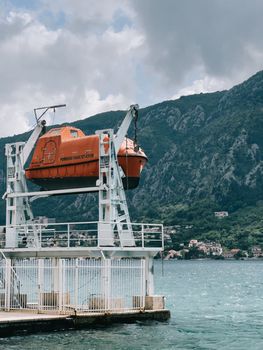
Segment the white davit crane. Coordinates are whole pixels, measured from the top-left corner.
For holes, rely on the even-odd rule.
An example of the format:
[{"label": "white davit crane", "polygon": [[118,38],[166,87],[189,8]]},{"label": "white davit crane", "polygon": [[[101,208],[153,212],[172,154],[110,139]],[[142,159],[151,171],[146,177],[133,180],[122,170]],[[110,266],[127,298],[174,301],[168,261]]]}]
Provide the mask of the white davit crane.
[{"label": "white davit crane", "polygon": [[[58,105],[38,108],[34,110],[37,123],[32,133],[27,142],[20,142],[6,145],[5,151],[7,159],[7,186],[6,191],[3,197],[6,201],[6,243],[8,247],[17,247],[17,234],[16,230],[18,225],[30,225],[34,224],[34,219],[29,200],[29,197],[46,197],[52,195],[90,192],[99,191],[99,228],[98,237],[100,246],[110,246],[114,245],[114,235],[117,231],[121,246],[135,246],[135,244],[125,194],[123,187],[122,180],[123,172],[118,163],[117,154],[126,135],[132,121],[137,122],[139,105],[135,104],[130,107],[115,136],[112,129],[100,130],[96,132],[99,137],[100,164],[99,179],[96,188],[85,188],[48,191],[28,192],[24,168],[33,149],[46,124],[41,118],[49,109],[53,109],[66,106],[64,105]],[[33,235],[29,238],[32,242],[32,246],[38,247],[37,236],[31,228]],[[109,135],[108,142],[108,151],[105,150],[105,134]],[[44,110],[44,112],[37,118],[36,110]],[[107,165],[109,171],[105,172],[105,164]]]}]

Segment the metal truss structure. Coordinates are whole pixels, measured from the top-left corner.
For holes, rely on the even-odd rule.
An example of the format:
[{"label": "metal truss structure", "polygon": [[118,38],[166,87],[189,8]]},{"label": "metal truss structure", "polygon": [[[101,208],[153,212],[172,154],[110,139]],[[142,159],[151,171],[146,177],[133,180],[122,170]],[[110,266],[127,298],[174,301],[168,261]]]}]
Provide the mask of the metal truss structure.
[{"label": "metal truss structure", "polygon": [[[80,188],[44,191],[28,191],[24,168],[35,145],[45,126],[45,122],[37,118],[37,124],[32,134],[27,142],[19,142],[6,145],[5,152],[7,159],[7,184],[6,191],[3,197],[6,201],[6,212],[5,243],[2,250],[8,259],[35,257],[50,257],[57,259],[83,257],[95,258],[99,256],[104,259],[116,257],[121,258],[144,258],[146,269],[145,275],[147,295],[153,295],[153,257],[163,249],[163,230],[160,224],[161,230],[160,246],[145,244],[145,229],[142,225],[141,238],[136,237],[134,227],[130,220],[127,203],[122,181],[124,174],[118,163],[117,154],[126,135],[131,122],[138,118],[138,105],[132,104],[115,136],[112,129],[101,130],[95,131],[99,139],[99,177],[95,187]],[[67,229],[67,239],[68,245],[52,246],[43,247],[43,239],[42,235],[46,228],[36,224],[31,207],[32,200],[55,195],[64,194],[88,193],[97,191],[99,200],[99,219],[97,223],[97,242],[96,247],[79,247],[70,245],[71,225]],[[25,238],[25,244],[21,247],[21,230]],[[151,233],[150,228],[147,233]]]}]

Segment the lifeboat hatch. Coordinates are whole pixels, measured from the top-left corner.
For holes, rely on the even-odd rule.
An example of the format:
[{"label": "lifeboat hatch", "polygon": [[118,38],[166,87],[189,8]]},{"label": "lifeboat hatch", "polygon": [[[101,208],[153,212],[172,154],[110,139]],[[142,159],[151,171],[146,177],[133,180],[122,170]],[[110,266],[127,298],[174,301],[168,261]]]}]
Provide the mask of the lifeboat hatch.
[{"label": "lifeboat hatch", "polygon": [[56,153],[57,149],[56,144],[54,141],[51,140],[46,143],[44,148],[43,149],[43,164],[45,165],[49,164],[53,164],[55,162],[56,158]]}]

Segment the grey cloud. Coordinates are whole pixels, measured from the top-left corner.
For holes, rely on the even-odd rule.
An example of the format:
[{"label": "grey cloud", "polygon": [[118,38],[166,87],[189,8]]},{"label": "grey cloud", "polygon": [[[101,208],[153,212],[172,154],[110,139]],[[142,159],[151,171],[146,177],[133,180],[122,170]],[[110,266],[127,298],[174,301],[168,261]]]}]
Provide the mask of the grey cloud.
[{"label": "grey cloud", "polygon": [[259,0],[242,1],[238,0],[157,0],[153,1],[149,0],[132,0],[138,17],[138,23],[145,32],[148,46],[148,55],[147,62],[157,71],[162,72],[167,81],[173,84],[182,82],[192,71],[200,69],[204,73],[216,77],[239,78],[243,75],[249,74],[262,67],[261,61],[254,61],[252,49],[263,51],[263,42],[262,38],[263,24],[262,18],[263,10],[263,2]]},{"label": "grey cloud", "polygon": [[[6,116],[12,114],[14,119],[21,115],[21,123],[25,126],[28,119],[28,113],[37,105],[67,102],[70,106],[75,106],[66,118],[71,119],[101,111],[105,108],[126,108],[132,101],[144,105],[154,103],[178,94],[215,89],[228,87],[262,68],[263,44],[261,37],[263,23],[261,19],[263,4],[261,0],[240,1],[242,0],[91,0],[84,1],[80,0],[41,0],[34,9],[12,8],[13,14],[4,11],[0,17],[0,75],[2,84],[0,86],[0,122],[5,120]],[[125,19],[122,24],[116,22],[118,12],[124,14]]]},{"label": "grey cloud", "polygon": [[[124,28],[121,32],[115,33],[111,26],[111,14],[107,12],[104,27],[96,24],[95,18],[98,11],[101,11],[103,17],[103,6],[97,5],[97,11],[91,15],[82,13],[79,19],[80,26],[76,29],[73,24],[78,22],[78,15],[72,16],[69,21],[60,27],[50,27],[41,21],[40,11],[28,13],[17,11],[12,14],[8,13],[0,18],[0,75],[2,84],[0,84],[0,122],[6,120],[12,114],[12,120],[19,119],[19,123],[8,125],[1,130],[1,134],[8,134],[11,130],[15,132],[24,131],[28,123],[28,114],[34,107],[49,104],[66,102],[68,107],[61,121],[77,119],[109,109],[126,108],[135,95],[136,85],[134,74],[137,59],[140,55],[139,50],[140,43],[127,49],[128,45],[140,38],[140,34],[132,28]],[[94,30],[81,29],[84,21]],[[103,22],[102,17],[97,22]],[[98,31],[98,25],[102,30],[103,31]]]},{"label": "grey cloud", "polygon": [[4,41],[12,39],[15,36],[21,32],[21,30],[23,30],[27,24],[26,24],[24,19],[20,17],[18,17],[14,20],[13,21],[10,15],[7,21],[7,19],[0,16],[0,43],[3,43]]},{"label": "grey cloud", "polygon": [[[13,86],[17,90],[27,84],[33,85],[37,89],[49,94],[67,91],[73,93],[77,91],[82,92],[86,89],[97,89],[101,96],[121,93],[132,94],[134,89],[132,78],[135,67],[133,53],[136,49],[121,53],[122,48],[127,45],[127,41],[138,35],[135,31],[129,35],[129,31],[123,31],[120,35],[110,32],[111,13],[114,13],[113,1],[108,1],[107,6],[111,9],[105,15],[103,6],[97,4],[93,10],[92,17],[88,12],[88,3],[76,2],[74,11],[78,14],[71,14],[69,23],[60,29],[51,30],[34,18],[29,24],[22,21],[18,15],[10,24],[6,19],[0,23],[0,51],[1,56],[0,73],[1,78],[5,85],[0,86],[0,98],[9,96]],[[63,8],[63,1],[60,1],[61,9],[66,9],[69,13],[72,6],[72,2],[66,1]],[[99,33],[97,23],[103,22],[103,14],[107,18]],[[98,13],[102,13],[96,22],[95,18]],[[77,13],[78,3],[82,5]],[[2,38],[1,33],[6,33]],[[7,38],[7,48],[5,42]]]}]

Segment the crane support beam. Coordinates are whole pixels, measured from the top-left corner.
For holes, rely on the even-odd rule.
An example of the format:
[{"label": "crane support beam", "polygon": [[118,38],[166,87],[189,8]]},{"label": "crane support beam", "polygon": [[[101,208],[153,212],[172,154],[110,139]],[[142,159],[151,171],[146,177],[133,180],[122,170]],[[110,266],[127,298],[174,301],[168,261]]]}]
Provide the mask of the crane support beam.
[{"label": "crane support beam", "polygon": [[24,168],[25,165],[40,135],[42,131],[45,126],[46,122],[43,120],[44,121],[39,121],[36,126],[30,137],[23,148],[20,156],[22,168]]},{"label": "crane support beam", "polygon": [[41,197],[45,197],[55,195],[72,194],[88,192],[97,192],[99,191],[99,187],[90,187],[86,188],[76,188],[68,189],[56,190],[44,191],[24,192],[14,192],[9,194],[5,194],[5,197],[3,197],[4,200],[7,195],[8,197],[9,198],[29,197],[35,197],[33,196]]},{"label": "crane support beam", "polygon": [[117,155],[118,153],[118,152],[125,137],[127,133],[132,120],[137,118],[138,114],[139,105],[137,104],[133,105],[131,105],[130,108],[125,117],[116,134],[114,141],[115,151]]}]

